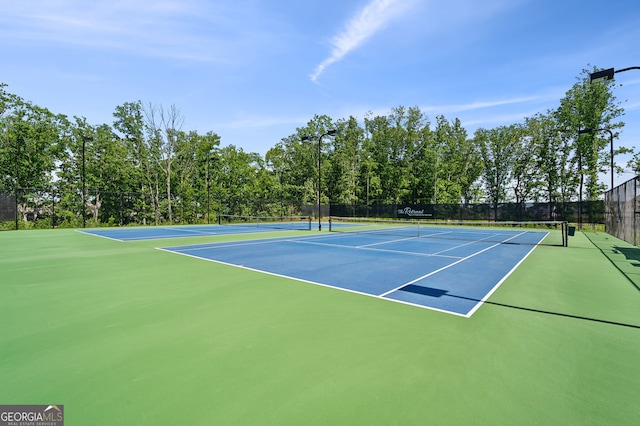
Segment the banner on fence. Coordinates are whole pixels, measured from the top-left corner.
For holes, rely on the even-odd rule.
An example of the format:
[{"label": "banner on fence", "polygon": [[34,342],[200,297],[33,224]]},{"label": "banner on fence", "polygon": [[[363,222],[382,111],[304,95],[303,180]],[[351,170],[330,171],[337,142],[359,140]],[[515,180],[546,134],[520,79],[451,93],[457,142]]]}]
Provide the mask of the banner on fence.
[{"label": "banner on fence", "polygon": [[434,214],[434,210],[433,205],[398,205],[397,210],[397,217],[400,218],[427,219],[433,218]]}]

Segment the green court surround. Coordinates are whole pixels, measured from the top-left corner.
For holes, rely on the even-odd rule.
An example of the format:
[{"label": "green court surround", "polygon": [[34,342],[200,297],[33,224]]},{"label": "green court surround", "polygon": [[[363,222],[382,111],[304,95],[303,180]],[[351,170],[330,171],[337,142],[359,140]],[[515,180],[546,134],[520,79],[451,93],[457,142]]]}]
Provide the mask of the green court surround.
[{"label": "green court surround", "polygon": [[[201,242],[256,238],[252,236],[205,237],[157,241],[119,242],[67,230],[0,232],[0,404],[63,404],[68,425],[187,425],[502,424],[635,424],[640,416],[640,302],[638,249],[605,234],[577,232],[567,247],[538,247],[470,319],[388,302],[156,250],[159,246],[197,244]],[[300,234],[294,231],[263,234],[265,238]]]}]

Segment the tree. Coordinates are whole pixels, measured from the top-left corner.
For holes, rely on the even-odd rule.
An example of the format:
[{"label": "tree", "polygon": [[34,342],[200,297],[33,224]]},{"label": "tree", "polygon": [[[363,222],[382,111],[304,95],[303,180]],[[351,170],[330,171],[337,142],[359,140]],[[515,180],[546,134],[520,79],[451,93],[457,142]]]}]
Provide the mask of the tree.
[{"label": "tree", "polygon": [[135,175],[133,165],[127,161],[126,150],[126,144],[114,133],[112,128],[106,124],[93,128],[87,125],[85,120],[76,118],[79,128],[90,129],[83,131],[82,137],[90,136],[85,142],[86,181],[88,196],[86,205],[90,210],[95,225],[101,223],[124,223],[122,208],[122,194],[131,192],[135,184],[131,178]]},{"label": "tree", "polygon": [[515,148],[519,142],[521,132],[517,126],[512,125],[510,126],[501,126],[492,130],[478,129],[475,134],[474,140],[478,147],[481,155],[484,166],[483,176],[486,190],[489,198],[494,209],[494,219],[497,219],[497,205],[507,200],[507,191],[509,180],[512,174],[516,151]]},{"label": "tree", "polygon": [[621,127],[625,124],[621,122],[613,123],[613,121],[621,115],[623,111],[612,92],[613,81],[596,82],[590,83],[589,74],[598,69],[594,67],[591,71],[583,69],[581,75],[573,86],[560,101],[560,105],[555,114],[559,126],[563,131],[565,135],[572,135],[573,145],[573,162],[576,166],[579,177],[579,197],[582,198],[583,187],[586,183],[586,195],[588,200],[596,200],[604,189],[598,178],[602,157],[607,155],[608,141],[596,133],[584,134],[579,134],[580,130],[605,128],[613,130]]},{"label": "tree", "polygon": [[0,140],[0,149],[2,153],[0,160],[0,189],[12,191],[18,188],[48,188],[51,181],[56,159],[64,149],[63,131],[67,128],[69,123],[64,115],[55,115],[47,109],[32,104],[15,95],[7,93],[4,88],[7,85],[0,85],[0,125],[3,130]]},{"label": "tree", "polygon": [[[50,194],[58,159],[63,155],[66,146],[65,133],[69,128],[69,123],[65,116],[54,114],[47,109],[32,104],[13,94],[8,93],[5,89],[6,85],[0,83],[0,191],[16,193],[20,190],[23,196],[18,196],[18,209],[26,225],[28,219],[27,214],[32,213],[34,222],[38,218],[39,210],[35,205],[31,205],[31,197],[42,198],[45,192]],[[34,191],[33,196],[27,195]]]},{"label": "tree", "polygon": [[151,155],[158,150],[145,137],[150,133],[145,124],[144,111],[141,101],[125,103],[117,107],[113,115],[115,119],[114,124],[115,130],[119,132],[119,136],[124,142],[126,149],[126,160],[132,167],[132,174],[130,178],[133,182],[132,189],[136,194],[132,194],[134,202],[129,207],[137,212],[139,222],[146,225],[149,218],[158,223],[159,195],[157,190],[159,186],[158,179],[160,173],[157,162],[153,159],[158,155]]},{"label": "tree", "polygon": [[358,198],[357,184],[359,175],[358,164],[360,148],[364,134],[363,129],[358,125],[357,121],[354,117],[350,117],[347,121],[339,121],[337,127],[339,131],[339,136],[335,137],[329,142],[331,147],[328,159],[330,169],[327,177],[328,195],[329,200],[333,203],[342,204],[352,204],[357,202]]},{"label": "tree", "polygon": [[216,181],[219,185],[219,191],[214,195],[223,201],[227,206],[223,209],[223,213],[235,215],[250,215],[255,214],[252,210],[255,206],[260,204],[263,201],[255,199],[254,183],[264,164],[262,160],[258,154],[245,152],[242,148],[238,148],[233,145],[229,145],[219,150],[219,159],[216,163]]},{"label": "tree", "polygon": [[[167,109],[149,104],[145,109],[140,101],[123,104],[115,108],[113,125],[93,125],[78,117],[73,123],[6,91],[6,85],[0,84],[0,191],[11,192],[23,187],[56,188],[56,216],[69,226],[77,226],[78,219],[89,217],[97,224],[108,223],[190,222],[209,221],[212,211],[240,214],[282,214],[286,200],[289,214],[299,214],[301,204],[315,204],[320,193],[322,203],[361,204],[431,203],[452,204],[490,200],[495,210],[500,203],[516,200],[520,205],[528,201],[548,200],[551,205],[577,200],[599,198],[604,188],[599,178],[610,170],[609,130],[615,139],[624,123],[615,121],[623,113],[611,91],[613,82],[588,83],[586,69],[567,93],[556,110],[525,119],[525,123],[478,130],[471,139],[459,120],[437,116],[433,130],[428,117],[417,107],[396,107],[384,116],[365,115],[363,124],[352,116],[335,121],[327,115],[316,115],[305,125],[279,141],[264,157],[230,145],[220,150],[221,139],[217,134],[182,130],[184,119],[174,105]],[[20,208],[25,220],[27,211],[39,214],[25,201]],[[317,139],[333,128],[339,130],[337,137]],[[640,171],[640,154],[636,154],[630,166]],[[627,148],[619,147],[614,154],[628,152]],[[81,207],[80,197],[88,201]]]},{"label": "tree", "polygon": [[434,152],[435,156],[434,177],[434,187],[432,203],[458,204],[463,200],[469,202],[471,195],[471,187],[476,182],[482,171],[482,163],[478,151],[468,136],[459,119],[448,121],[443,115],[436,117],[436,127],[434,131]]},{"label": "tree", "polygon": [[376,169],[376,163],[373,156],[373,144],[371,138],[367,137],[363,137],[358,157],[359,163],[359,173],[360,179],[359,184],[360,188],[360,200],[365,203],[367,207],[370,205],[370,200],[379,198],[381,194],[381,186],[379,177],[374,172]]},{"label": "tree", "polygon": [[516,203],[522,212],[525,201],[530,200],[538,184],[537,180],[538,176],[538,168],[536,167],[535,160],[531,155],[534,150],[534,140],[526,134],[524,127],[519,125],[515,127],[517,132],[513,137],[515,141],[513,149],[513,165],[511,174],[513,181],[513,189]]},{"label": "tree", "polygon": [[161,166],[165,176],[167,203],[167,211],[169,223],[173,221],[171,184],[172,168],[176,147],[179,142],[179,137],[185,135],[180,132],[184,121],[184,117],[180,113],[177,107],[173,104],[168,110],[161,106],[150,105],[144,110],[146,122],[153,148],[151,151],[155,158],[156,163]]},{"label": "tree", "polygon": [[389,203],[415,202],[423,193],[427,198],[430,190],[423,185],[426,181],[416,178],[416,169],[424,162],[425,152],[424,148],[428,143],[430,130],[428,118],[416,107],[406,109],[400,106],[393,109],[388,116],[365,117],[365,129],[370,138],[370,143],[366,145],[370,151],[370,155],[366,157],[376,165],[372,171],[375,178],[375,183],[380,185],[380,197],[382,202]]}]

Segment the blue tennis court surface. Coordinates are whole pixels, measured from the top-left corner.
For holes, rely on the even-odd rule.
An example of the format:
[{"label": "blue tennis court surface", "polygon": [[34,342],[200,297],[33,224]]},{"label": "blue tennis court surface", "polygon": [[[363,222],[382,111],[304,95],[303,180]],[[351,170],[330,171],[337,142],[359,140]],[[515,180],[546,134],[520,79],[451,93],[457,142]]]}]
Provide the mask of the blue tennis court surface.
[{"label": "blue tennis court surface", "polygon": [[[487,235],[480,240],[470,241],[408,237],[404,238],[382,238],[376,235],[331,233],[297,237],[195,245],[163,248],[162,250],[294,279],[306,282],[463,316],[470,317],[544,237],[545,233],[537,232],[534,236],[538,240],[522,244],[510,243],[525,233],[510,233],[504,235],[502,242],[490,242]],[[492,237],[499,237],[499,231],[492,232]]]},{"label": "blue tennis court surface", "polygon": [[273,226],[258,226],[249,224],[243,225],[199,225],[159,226],[124,228],[108,228],[79,230],[79,232],[119,241],[133,241],[204,236],[211,236],[236,234],[259,233],[283,230],[304,230],[307,224],[303,223],[295,223],[282,228]]}]

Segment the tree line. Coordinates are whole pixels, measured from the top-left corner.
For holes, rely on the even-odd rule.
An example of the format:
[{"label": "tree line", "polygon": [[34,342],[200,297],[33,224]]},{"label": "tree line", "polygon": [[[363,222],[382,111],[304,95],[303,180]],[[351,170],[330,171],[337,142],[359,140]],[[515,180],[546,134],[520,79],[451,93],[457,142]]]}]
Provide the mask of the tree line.
[{"label": "tree line", "polygon": [[[128,102],[115,107],[113,124],[91,124],[83,117],[70,118],[26,101],[0,84],[0,194],[23,194],[15,200],[24,223],[45,215],[52,201],[57,209],[55,220],[59,226],[114,224],[207,223],[218,213],[245,215],[296,215],[304,204],[316,204],[319,190],[322,204],[370,205],[374,203],[399,204],[521,203],[532,202],[564,203],[579,200],[598,200],[607,186],[599,182],[599,175],[610,172],[609,134],[597,129],[608,129],[613,139],[625,124],[617,120],[624,112],[612,92],[612,81],[590,83],[585,69],[555,108],[526,118],[521,122],[489,129],[479,128],[470,136],[459,119],[436,115],[432,121],[419,107],[394,107],[387,116],[367,113],[363,120],[316,115],[303,127],[297,128],[262,156],[233,145],[221,146],[221,139],[213,130],[204,134],[183,129],[184,118],[177,107]],[[632,152],[622,146],[613,155]]]}]

